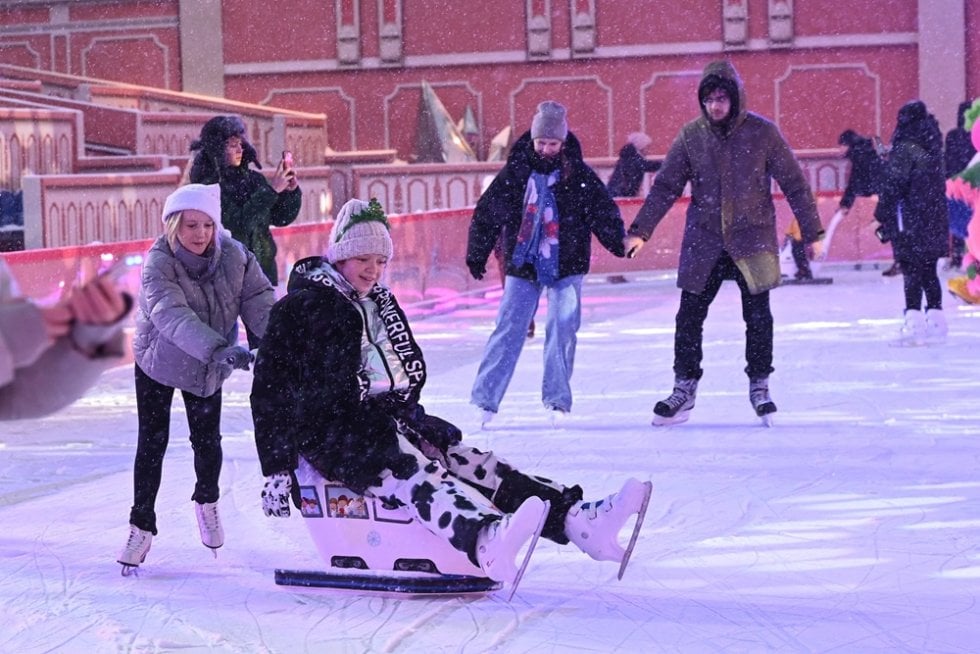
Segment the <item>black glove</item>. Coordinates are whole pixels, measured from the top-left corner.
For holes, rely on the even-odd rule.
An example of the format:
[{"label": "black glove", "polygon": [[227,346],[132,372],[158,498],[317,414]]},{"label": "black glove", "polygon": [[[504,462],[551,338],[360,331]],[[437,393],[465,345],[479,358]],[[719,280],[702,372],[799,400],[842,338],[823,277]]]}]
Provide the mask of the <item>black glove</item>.
[{"label": "black glove", "polygon": [[879,241],[884,244],[889,242],[891,239],[887,234],[883,225],[879,225],[875,230],[875,234]]},{"label": "black glove", "polygon": [[473,278],[477,280],[481,280],[486,272],[485,264],[472,259],[467,259],[466,263]]},{"label": "black glove", "polygon": [[253,359],[251,352],[247,349],[238,345],[219,349],[212,355],[212,360],[218,363],[223,363],[229,365],[234,369],[245,370],[249,370],[249,366]]}]

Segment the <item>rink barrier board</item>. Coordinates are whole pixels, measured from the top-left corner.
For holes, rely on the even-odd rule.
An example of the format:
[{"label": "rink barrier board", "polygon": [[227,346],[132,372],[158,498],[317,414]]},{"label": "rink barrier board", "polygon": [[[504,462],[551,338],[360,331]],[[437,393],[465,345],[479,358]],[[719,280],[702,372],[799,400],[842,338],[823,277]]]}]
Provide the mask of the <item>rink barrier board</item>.
[{"label": "rink barrier board", "polygon": [[[500,289],[500,279],[495,260],[488,261],[486,274],[482,280],[473,280],[465,264],[466,245],[472,209],[467,208],[390,216],[395,250],[386,272],[385,283],[392,288],[411,317],[454,311],[485,303],[487,293]],[[56,299],[77,280],[90,278],[110,260],[143,255],[152,243],[152,238],[142,240],[0,253],[13,271],[24,295],[41,300]],[[631,274],[675,269],[689,199],[681,198],[673,207],[636,258],[628,260],[614,257],[593,239],[591,269],[592,275],[615,275],[627,277]],[[881,244],[874,235],[873,213],[874,199],[859,198],[848,216],[837,229],[826,263],[852,262],[856,265],[891,261],[891,246]],[[298,260],[324,252],[332,222],[327,221],[272,228],[279,250],[277,260],[281,270],[278,294],[282,296],[291,266]],[[836,193],[821,193],[816,196],[822,221],[825,225],[838,207],[840,195]],[[776,196],[777,221],[781,240],[793,216],[784,197]],[[629,226],[642,204],[642,199],[618,199],[625,224]],[[139,271],[135,268],[120,281],[135,296],[139,287]]]}]

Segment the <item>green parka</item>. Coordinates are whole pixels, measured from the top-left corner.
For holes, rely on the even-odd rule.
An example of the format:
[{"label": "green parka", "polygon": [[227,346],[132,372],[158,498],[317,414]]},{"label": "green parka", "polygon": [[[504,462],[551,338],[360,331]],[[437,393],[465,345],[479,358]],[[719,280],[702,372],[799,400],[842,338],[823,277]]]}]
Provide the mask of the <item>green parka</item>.
[{"label": "green parka", "polygon": [[[744,87],[733,66],[725,61],[717,61],[705,68],[699,88],[699,103],[702,115],[684,126],[672,145],[646,199],[628,233],[647,240],[687,185],[691,184],[691,194],[679,259],[677,286],[698,295],[703,291],[710,273],[724,251],[730,255],[745,278],[752,294],[778,287],[780,277],[776,215],[772,197],[772,179],[778,183],[800,225],[804,242],[814,242],[822,236],[820,220],[809,185],[792,151],[776,126],[767,119],[747,111]],[[723,124],[713,124],[700,101],[709,86],[725,88],[732,99],[731,118]]]}]

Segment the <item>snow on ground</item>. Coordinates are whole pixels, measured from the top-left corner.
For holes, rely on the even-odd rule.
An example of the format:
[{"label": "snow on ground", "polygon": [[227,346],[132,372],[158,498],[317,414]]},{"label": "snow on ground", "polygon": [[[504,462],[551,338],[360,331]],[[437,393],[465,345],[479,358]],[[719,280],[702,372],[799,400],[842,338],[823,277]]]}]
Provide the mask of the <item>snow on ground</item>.
[{"label": "snow on ground", "polygon": [[679,294],[669,275],[630,275],[626,284],[611,284],[601,275],[588,280],[574,381],[575,410],[562,429],[551,429],[540,406],[542,331],[528,343],[500,416],[481,433],[467,395],[494,315],[494,302],[414,322],[429,362],[429,383],[423,399],[429,411],[462,424],[470,442],[493,449],[524,469],[582,485],[590,498],[613,492],[629,475],[652,480],[655,488],[645,527],[624,580],[615,581],[616,564],[594,562],[573,548],[542,541],[512,602],[499,596],[414,599],[280,587],[272,583],[275,568],[323,568],[300,517],[267,519],[260,509],[261,479],[252,442],[248,406],[249,374],[239,372],[225,387],[221,508],[228,539],[216,558],[200,544],[191,502],[193,472],[182,402],[175,402],[174,425],[158,505],[160,532],[138,577],[123,578],[114,559],[126,539],[136,425],[130,366],[109,372],[88,396],[58,415],[40,421],[0,424],[0,652],[535,652],[975,652],[980,581],[980,483],[977,446],[980,355],[980,309],[946,301],[951,336],[944,347],[891,348],[902,304],[901,279],[884,279],[878,271],[841,266],[824,270],[835,277],[834,285],[783,287],[772,294],[776,319],[775,428],[763,428],[749,407],[743,357],[744,340],[736,287],[726,283],[709,316],[705,336],[705,374],[691,422],[657,430],[649,425],[652,404],[670,391],[673,318]]}]

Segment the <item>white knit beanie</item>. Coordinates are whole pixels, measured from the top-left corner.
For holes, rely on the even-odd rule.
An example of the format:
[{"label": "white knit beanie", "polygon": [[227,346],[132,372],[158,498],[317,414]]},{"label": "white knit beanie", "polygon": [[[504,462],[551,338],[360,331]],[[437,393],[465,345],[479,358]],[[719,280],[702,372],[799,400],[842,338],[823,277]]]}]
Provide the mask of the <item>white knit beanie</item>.
[{"label": "white knit beanie", "polygon": [[628,135],[627,139],[638,151],[642,151],[652,143],[652,139],[646,134],[642,132],[633,132]]},{"label": "white knit beanie", "polygon": [[166,220],[169,215],[187,209],[192,209],[204,212],[214,221],[216,233],[221,229],[221,193],[219,184],[206,185],[202,184],[188,184],[180,187],[168,196],[165,201],[162,214],[162,220]]},{"label": "white knit beanie", "polygon": [[332,264],[355,257],[365,255],[381,255],[390,259],[393,255],[393,248],[388,221],[380,204],[377,199],[373,198],[368,202],[358,199],[351,199],[342,206],[332,227],[326,252],[327,261]]},{"label": "white knit beanie", "polygon": [[555,101],[544,101],[538,105],[537,113],[533,117],[530,133],[532,139],[543,138],[565,141],[568,133],[567,112],[563,105]]}]

